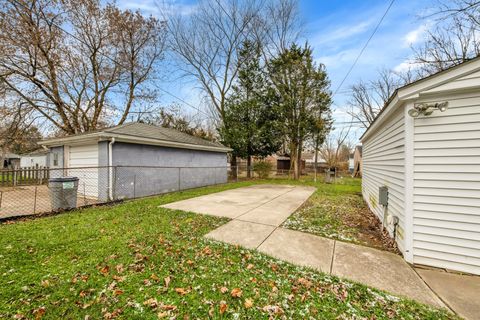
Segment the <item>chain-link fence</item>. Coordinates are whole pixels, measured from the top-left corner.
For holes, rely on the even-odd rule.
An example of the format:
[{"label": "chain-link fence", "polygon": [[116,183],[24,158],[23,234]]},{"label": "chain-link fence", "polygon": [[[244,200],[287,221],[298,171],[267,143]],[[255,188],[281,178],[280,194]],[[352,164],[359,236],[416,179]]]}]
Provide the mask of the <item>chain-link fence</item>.
[{"label": "chain-link fence", "polygon": [[[138,198],[215,184],[226,183],[231,170],[227,167],[176,167],[132,166],[117,166],[113,167],[87,167],[65,168],[29,168],[27,174],[26,169],[6,170],[0,171],[0,219],[12,217],[48,213],[58,206],[52,202],[61,197],[67,188],[75,188],[76,199],[74,207],[79,207],[110,202],[120,200]],[[78,183],[73,184],[65,182],[54,187],[49,182],[62,177],[78,177]]]},{"label": "chain-link fence", "polygon": [[[293,171],[273,168],[265,171],[256,170],[254,166],[250,170],[250,175],[246,166],[204,167],[166,167],[144,166],[116,166],[112,167],[86,167],[64,168],[28,168],[0,171],[0,219],[18,216],[32,215],[52,212],[58,206],[59,200],[67,192],[71,193],[70,188],[75,188],[76,200],[69,201],[69,207],[79,207],[162,194],[176,191],[252,178],[276,178],[283,179],[293,177]],[[61,177],[75,177],[79,179],[74,184],[67,182],[54,187],[49,182]],[[323,169],[317,169],[318,178],[325,176],[325,181],[328,181],[326,174],[331,175]],[[302,169],[302,175],[312,175],[315,170],[307,167]],[[338,175],[335,171],[334,176]]]}]

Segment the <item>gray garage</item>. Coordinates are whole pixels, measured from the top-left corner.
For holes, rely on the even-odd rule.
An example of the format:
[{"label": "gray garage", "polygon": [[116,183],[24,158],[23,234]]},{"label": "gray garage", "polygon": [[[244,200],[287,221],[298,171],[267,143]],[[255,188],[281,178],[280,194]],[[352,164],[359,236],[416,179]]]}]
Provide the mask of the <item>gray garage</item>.
[{"label": "gray garage", "polygon": [[111,200],[138,197],[227,182],[227,152],[232,150],[222,145],[196,137],[171,129],[140,123],[129,123],[122,125],[104,129],[95,132],[45,140],[40,143],[50,149],[49,166],[51,170],[51,176],[77,176],[79,180],[79,192],[85,196],[102,200]]}]

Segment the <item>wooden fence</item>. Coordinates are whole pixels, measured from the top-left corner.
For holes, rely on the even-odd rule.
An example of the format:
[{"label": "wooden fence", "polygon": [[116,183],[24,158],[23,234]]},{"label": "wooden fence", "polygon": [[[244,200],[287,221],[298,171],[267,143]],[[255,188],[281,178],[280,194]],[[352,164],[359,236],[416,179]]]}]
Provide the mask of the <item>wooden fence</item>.
[{"label": "wooden fence", "polygon": [[47,183],[50,175],[49,167],[41,167],[37,166],[35,167],[30,167],[18,168],[12,169],[0,170],[0,186],[5,187],[12,187],[22,185],[39,185]]}]

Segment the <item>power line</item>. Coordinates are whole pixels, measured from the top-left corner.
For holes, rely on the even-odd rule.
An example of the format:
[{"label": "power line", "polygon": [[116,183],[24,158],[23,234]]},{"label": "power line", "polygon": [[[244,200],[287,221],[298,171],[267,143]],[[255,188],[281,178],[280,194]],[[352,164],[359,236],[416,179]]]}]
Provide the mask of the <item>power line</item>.
[{"label": "power line", "polygon": [[374,29],[372,33],[361,50],[346,74],[339,85],[334,92],[334,93],[332,97],[336,95],[348,77],[362,55],[369,44],[371,40],[376,33],[384,19],[393,5],[395,1],[396,0],[391,0],[390,4],[389,5],[378,23]]},{"label": "power line", "polygon": [[[210,118],[211,116],[202,110],[196,107],[175,95],[162,88],[158,87],[156,88],[158,89],[169,95],[182,102],[187,106],[188,106],[202,113],[206,116]],[[62,27],[52,20],[52,21],[49,22],[55,27],[64,33],[76,40],[88,46],[88,44],[78,37],[66,30]],[[108,55],[99,50],[98,53],[116,64],[125,68],[127,68],[126,67],[119,63],[119,62],[112,58]],[[17,2],[19,1],[14,1],[19,5],[22,6],[24,9],[29,10],[24,4]]]}]

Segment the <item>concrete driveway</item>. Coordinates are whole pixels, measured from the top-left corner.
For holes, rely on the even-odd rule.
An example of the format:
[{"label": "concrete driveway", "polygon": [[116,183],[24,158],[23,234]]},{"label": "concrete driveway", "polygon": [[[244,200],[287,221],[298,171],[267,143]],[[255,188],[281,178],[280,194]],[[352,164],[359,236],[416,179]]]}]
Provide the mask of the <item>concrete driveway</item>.
[{"label": "concrete driveway", "polygon": [[167,208],[188,211],[233,219],[239,222],[249,222],[262,225],[269,226],[269,230],[273,231],[274,227],[278,227],[299,207],[306,201],[315,190],[315,188],[310,187],[283,185],[255,185],[221,192],[176,202],[161,206]]},{"label": "concrete driveway", "polygon": [[[405,297],[438,307],[448,307],[467,319],[478,319],[480,309],[475,298],[480,292],[480,278],[460,276],[444,275],[438,271],[416,270],[406,263],[401,256],[380,250],[334,240],[280,227],[285,220],[308,199],[315,189],[310,187],[281,185],[257,185],[212,194],[168,204],[161,207],[230,218],[232,220],[207,234],[208,238],[257,250],[272,256],[298,265],[311,267],[323,272],[358,282]],[[449,288],[458,288],[453,294]],[[461,295],[457,290],[466,291]]]}]

